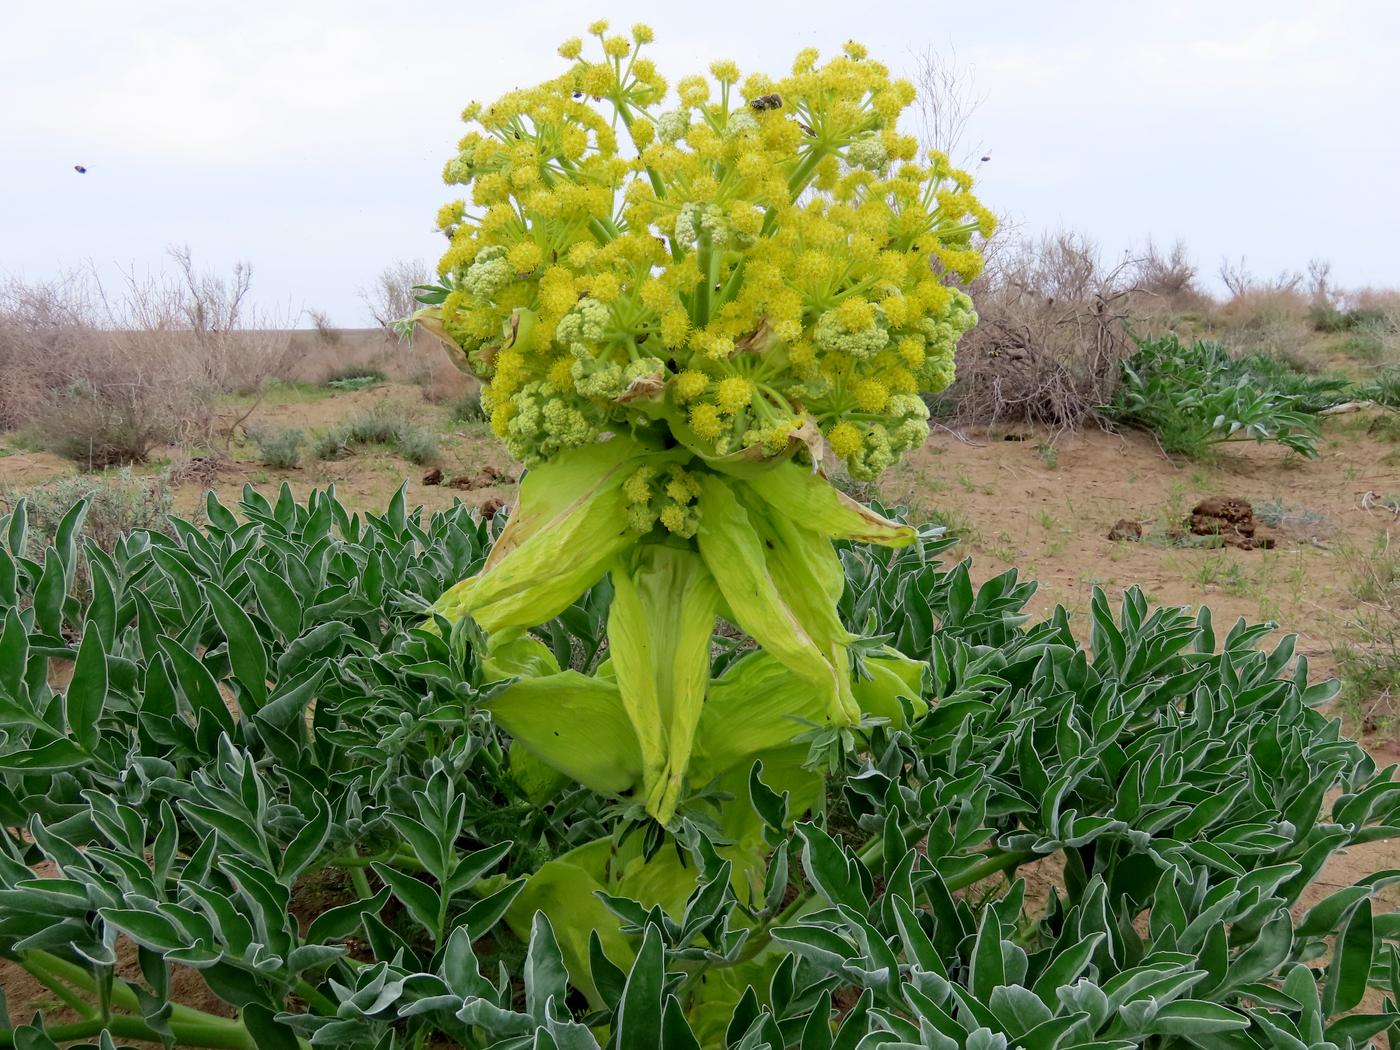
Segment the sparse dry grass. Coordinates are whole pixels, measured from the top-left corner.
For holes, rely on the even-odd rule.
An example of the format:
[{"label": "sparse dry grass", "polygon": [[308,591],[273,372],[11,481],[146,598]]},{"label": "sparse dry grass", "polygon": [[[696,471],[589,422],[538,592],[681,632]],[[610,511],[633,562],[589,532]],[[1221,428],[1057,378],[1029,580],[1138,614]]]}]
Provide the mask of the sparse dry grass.
[{"label": "sparse dry grass", "polygon": [[1351,593],[1356,602],[1354,618],[1350,620],[1351,642],[1337,646],[1335,657],[1344,682],[1343,704],[1365,728],[1394,731],[1400,718],[1400,550],[1392,544],[1392,535],[1388,530],[1370,551],[1354,552]]}]

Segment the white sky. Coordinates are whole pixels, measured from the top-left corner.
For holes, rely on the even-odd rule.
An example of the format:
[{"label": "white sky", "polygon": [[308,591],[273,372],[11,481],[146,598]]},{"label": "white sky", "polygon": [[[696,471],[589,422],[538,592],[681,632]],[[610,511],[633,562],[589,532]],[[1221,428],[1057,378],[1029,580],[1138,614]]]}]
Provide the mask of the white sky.
[{"label": "white sky", "polygon": [[557,43],[599,16],[622,28],[643,19],[657,30],[652,55],[671,82],[721,56],[780,75],[797,49],[813,44],[829,54],[853,37],[898,71],[912,70],[915,50],[951,47],[975,72],[981,103],[970,136],[994,155],[981,169],[980,195],[992,209],[1031,230],[1068,225],[1097,239],[1110,259],[1149,236],[1165,243],[1181,236],[1208,275],[1226,254],[1264,275],[1326,257],[1341,285],[1400,285],[1400,5],[1389,0],[1125,0],[932,2],[728,0],[663,4],[616,0],[585,9],[557,0],[363,2],[359,0],[0,0],[0,271],[38,280],[91,260],[101,267],[159,268],[167,244],[188,242],[198,263],[219,267],[250,259],[261,300],[324,310],[341,325],[366,322],[355,291],[395,257],[437,258],[442,246],[431,224],[437,205],[453,196],[438,176],[461,131],[461,106],[558,73]]}]

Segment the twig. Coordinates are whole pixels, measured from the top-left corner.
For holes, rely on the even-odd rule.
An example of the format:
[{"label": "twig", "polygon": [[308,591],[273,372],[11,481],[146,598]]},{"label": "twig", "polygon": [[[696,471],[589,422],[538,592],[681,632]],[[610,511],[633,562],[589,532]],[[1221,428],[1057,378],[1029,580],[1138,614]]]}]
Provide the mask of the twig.
[{"label": "twig", "polygon": [[985,443],[980,443],[972,440],[955,430],[939,422],[933,421],[933,425],[946,432],[965,445],[976,448],[981,448],[986,447]]},{"label": "twig", "polygon": [[1369,408],[1383,407],[1372,400],[1354,400],[1328,407],[1320,411],[1318,415],[1332,415],[1349,413]]}]

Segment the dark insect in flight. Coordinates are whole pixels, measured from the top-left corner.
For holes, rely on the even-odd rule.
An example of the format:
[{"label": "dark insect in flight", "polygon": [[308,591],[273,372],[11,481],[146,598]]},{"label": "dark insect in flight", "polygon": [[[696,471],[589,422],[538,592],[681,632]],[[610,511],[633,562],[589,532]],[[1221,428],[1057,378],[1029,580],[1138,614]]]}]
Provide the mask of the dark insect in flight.
[{"label": "dark insect in flight", "polygon": [[781,96],[775,93],[758,97],[750,101],[750,107],[759,112],[779,109],[782,105],[782,101]]},{"label": "dark insect in flight", "polygon": [[87,174],[87,169],[84,165],[78,164],[79,165],[74,165],[74,169],[77,173],[82,174]]}]

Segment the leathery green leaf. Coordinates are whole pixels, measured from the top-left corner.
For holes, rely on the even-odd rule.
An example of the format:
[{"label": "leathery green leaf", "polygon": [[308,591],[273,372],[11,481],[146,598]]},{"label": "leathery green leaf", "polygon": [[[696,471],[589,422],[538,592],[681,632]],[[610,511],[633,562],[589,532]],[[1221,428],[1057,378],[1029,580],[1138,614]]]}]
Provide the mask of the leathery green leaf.
[{"label": "leathery green leaf", "polygon": [[897,651],[886,647],[885,651],[864,660],[867,677],[858,677],[853,684],[853,694],[863,713],[886,718],[897,728],[903,728],[904,711],[900,703],[900,697],[907,697],[913,705],[916,717],[927,711],[927,704],[922,698],[922,677],[925,665],[904,656]]},{"label": "leathery green leaf", "polygon": [[801,465],[790,461],[776,464],[750,486],[771,508],[806,528],[828,538],[837,538],[897,547],[911,544],[918,534],[914,527],[887,519],[836,489],[825,476]]},{"label": "leathery green leaf", "polygon": [[[842,700],[849,697],[848,675],[843,658],[837,665],[809,631],[802,609],[795,608],[778,587],[765,555],[764,543],[729,483],[712,475],[701,476],[700,519],[698,547],[736,623],[777,660],[815,687],[822,699],[824,708],[846,721],[854,721],[854,710],[846,710]],[[819,598],[803,603],[814,607]]]},{"label": "leathery green leaf", "polygon": [[499,680],[511,677],[538,677],[559,673],[560,667],[551,650],[542,642],[529,634],[507,632],[491,636],[482,665],[489,680]]},{"label": "leathery green leaf", "polygon": [[565,451],[529,471],[521,483],[518,506],[479,573],[447,590],[434,605],[434,612],[453,622],[469,613],[488,633],[513,627],[531,627],[555,617],[602,576],[610,562],[637,539],[629,523],[623,483],[642,464],[666,458],[667,454],[651,452],[630,438],[620,436],[603,443]]},{"label": "leathery green leaf", "polygon": [[607,867],[613,844],[610,839],[599,839],[585,844],[544,864],[526,880],[524,887],[506,913],[506,921],[521,939],[528,937],[536,912],[541,911],[550,916],[557,940],[573,984],[580,989],[595,1007],[603,1007],[604,1001],[592,979],[589,963],[589,939],[595,931],[606,954],[614,964],[631,962],[633,949],[618,929],[616,920],[595,894],[607,891]]},{"label": "leathery green leaf", "polygon": [[761,650],[746,655],[729,667],[722,677],[712,682],[696,734],[691,780],[700,785],[731,769],[741,766],[746,774],[755,757],[786,746],[812,723],[822,721],[827,708],[808,682],[791,672],[768,653]]},{"label": "leathery green leaf", "polygon": [[673,817],[687,770],[708,682],[710,642],[719,603],[719,591],[701,559],[692,552],[662,544],[646,544],[613,569],[614,592],[608,629],[618,688],[641,751],[644,804],[651,815],[664,825]]},{"label": "leathery green leaf", "polygon": [[74,673],[67,692],[67,718],[74,737],[85,750],[93,751],[100,740],[99,723],[104,709],[108,688],[107,657],[97,630],[90,630],[84,633],[75,665]]},{"label": "leathery green leaf", "polygon": [[830,539],[800,524],[787,515],[777,513],[756,494],[761,486],[742,484],[737,486],[739,498],[758,537],[769,574],[780,595],[801,619],[803,626],[837,672],[841,709],[848,721],[858,720],[858,709],[851,695],[846,644],[852,638],[839,617],[837,606],[845,586],[845,575]]},{"label": "leathery green leaf", "polygon": [[493,716],[515,739],[517,745],[525,747],[540,760],[594,790],[615,793],[627,791],[642,778],[642,759],[637,739],[615,682],[567,671],[558,674],[518,680],[485,704]]}]

